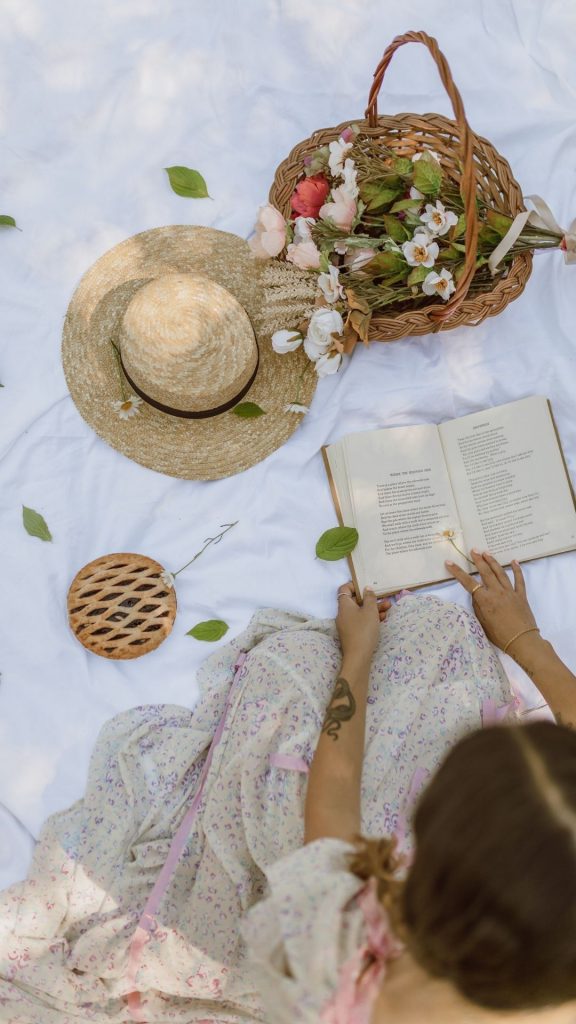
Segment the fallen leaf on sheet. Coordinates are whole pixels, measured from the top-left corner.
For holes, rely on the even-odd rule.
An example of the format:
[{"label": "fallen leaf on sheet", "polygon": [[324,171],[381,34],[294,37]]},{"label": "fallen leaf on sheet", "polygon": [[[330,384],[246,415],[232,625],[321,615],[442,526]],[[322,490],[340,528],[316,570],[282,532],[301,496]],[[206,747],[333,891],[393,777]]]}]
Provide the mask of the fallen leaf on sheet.
[{"label": "fallen leaf on sheet", "polygon": [[15,219],[13,217],[6,215],[0,215],[0,225],[8,226],[13,227],[17,227]]},{"label": "fallen leaf on sheet", "polygon": [[187,636],[191,636],[196,639],[207,642],[215,642],[221,639],[227,632],[229,628],[227,624],[221,620],[213,619],[198,623],[191,630],[186,633]]},{"label": "fallen leaf on sheet", "polygon": [[44,541],[52,541],[52,536],[43,516],[34,510],[23,505],[22,510],[23,524],[29,535],[36,537]]},{"label": "fallen leaf on sheet", "polygon": [[358,540],[358,533],[355,528],[343,526],[339,526],[328,530],[323,533],[316,544],[316,554],[318,558],[331,561],[342,559],[348,555],[356,547]]},{"label": "fallen leaf on sheet", "polygon": [[188,198],[209,198],[206,182],[202,175],[198,171],[182,166],[171,166],[173,167],[164,168],[168,174],[171,186],[174,192],[180,196]]}]

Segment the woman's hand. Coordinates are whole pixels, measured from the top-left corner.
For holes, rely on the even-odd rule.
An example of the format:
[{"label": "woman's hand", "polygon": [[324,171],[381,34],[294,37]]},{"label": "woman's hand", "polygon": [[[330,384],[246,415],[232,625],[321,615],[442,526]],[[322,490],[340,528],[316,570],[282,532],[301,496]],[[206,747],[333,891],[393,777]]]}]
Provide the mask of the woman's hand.
[{"label": "woman's hand", "polygon": [[338,611],[336,622],[341,644],[343,659],[356,656],[362,659],[371,659],[377,646],[379,637],[379,623],[383,621],[391,605],[391,600],[385,599],[377,600],[375,593],[367,588],[364,592],[363,604],[358,604],[353,586],[351,582],[340,587],[338,591]]},{"label": "woman's hand", "polygon": [[495,558],[486,552],[482,554],[472,549],[471,556],[480,576],[480,581],[464,571],[452,562],[446,562],[447,568],[472,596],[474,610],[489,640],[499,648],[504,649],[511,639],[523,631],[536,628],[536,622],[527,599],[523,574],[518,562],[512,562],[514,585],[510,581],[505,571]]}]

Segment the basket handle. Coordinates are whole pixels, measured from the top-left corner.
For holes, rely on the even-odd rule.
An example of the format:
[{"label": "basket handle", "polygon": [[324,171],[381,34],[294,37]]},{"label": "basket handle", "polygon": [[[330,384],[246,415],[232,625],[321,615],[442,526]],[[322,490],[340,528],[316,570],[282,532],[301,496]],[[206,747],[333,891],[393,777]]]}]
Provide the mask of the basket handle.
[{"label": "basket handle", "polygon": [[463,272],[452,298],[442,307],[432,307],[429,314],[432,319],[440,323],[448,318],[463,302],[468,292],[475,270],[478,234],[478,224],[476,206],[476,173],[473,158],[473,140],[460,94],[455,84],[448,64],[435,39],[422,31],[411,31],[394,38],[385,51],[375,72],[365,115],[370,127],[376,127],[378,122],[377,99],[384,75],[396,50],[408,42],[420,42],[427,47],[436,63],[441,79],[451,101],[459,132],[462,173],[460,190],[463,199],[466,222],[465,241],[466,252]]}]

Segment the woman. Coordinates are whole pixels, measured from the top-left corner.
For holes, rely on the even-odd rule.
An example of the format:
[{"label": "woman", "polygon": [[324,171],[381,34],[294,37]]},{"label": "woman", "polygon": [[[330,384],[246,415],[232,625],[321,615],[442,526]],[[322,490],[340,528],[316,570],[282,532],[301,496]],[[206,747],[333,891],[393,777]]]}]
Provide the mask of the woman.
[{"label": "woman", "polygon": [[[144,1022],[348,1022],[522,1021],[523,1008],[536,1007],[541,1024],[565,1024],[574,995],[574,829],[576,738],[570,730],[545,723],[524,728],[478,730],[484,719],[512,715],[509,690],[498,659],[477,622],[460,609],[430,597],[377,602],[368,592],[361,608],[348,587],[340,588],[338,620],[310,622],[278,612],[259,612],[244,635],[212,657],[202,669],[203,695],[195,711],[168,706],[134,709],[110,721],[95,747],[85,800],[47,821],[28,880],[0,897],[0,1019],[21,1024],[69,1024],[73,1021]],[[482,583],[451,567],[473,596],[475,608],[491,640],[517,658],[564,721],[574,722],[574,678],[537,633],[517,565],[514,588],[493,558],[473,554]],[[412,848],[407,815],[425,783],[415,819],[416,855],[411,868],[399,862]],[[385,839],[356,842],[360,832]]]},{"label": "woman", "polygon": [[514,587],[494,557],[471,552],[481,583],[450,562],[446,565],[472,596],[477,615],[492,643],[510,653],[536,683],[562,727],[547,722],[473,733],[454,746],[420,799],[414,821],[416,852],[411,866],[403,865],[390,839],[356,841],[362,827],[361,797],[362,755],[371,653],[379,641],[371,597],[358,609],[349,586],[341,589],[338,623],[343,652],[342,666],[310,771],[305,810],[305,843],[311,843],[269,870],[270,895],[249,913],[244,932],[259,963],[272,1022],[321,1021],[325,1024],[440,1024],[508,1021],[571,1024],[576,1020],[576,734],[576,679],[540,635],[528,603],[521,568],[513,562]]}]

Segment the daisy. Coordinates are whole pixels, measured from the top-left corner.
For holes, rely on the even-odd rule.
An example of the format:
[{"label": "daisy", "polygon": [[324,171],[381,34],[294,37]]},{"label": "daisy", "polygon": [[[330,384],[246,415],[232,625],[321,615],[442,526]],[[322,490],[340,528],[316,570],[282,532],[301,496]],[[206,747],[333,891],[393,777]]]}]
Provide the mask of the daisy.
[{"label": "daisy", "polygon": [[140,412],[140,407],[142,404],[142,400],[139,396],[131,395],[126,399],[113,401],[112,404],[114,411],[120,419],[127,420],[136,415]]}]

